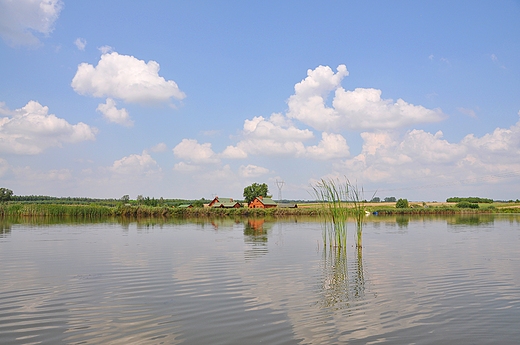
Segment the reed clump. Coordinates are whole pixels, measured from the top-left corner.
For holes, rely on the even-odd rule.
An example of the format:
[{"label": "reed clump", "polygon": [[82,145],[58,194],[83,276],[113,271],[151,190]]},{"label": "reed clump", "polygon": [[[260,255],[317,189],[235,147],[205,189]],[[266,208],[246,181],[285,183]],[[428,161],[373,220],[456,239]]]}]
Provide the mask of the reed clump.
[{"label": "reed clump", "polygon": [[356,237],[357,241],[356,246],[360,249],[362,246],[362,234],[363,226],[365,221],[365,217],[368,213],[366,205],[364,199],[364,193],[363,188],[359,189],[357,185],[350,183],[347,178],[347,184],[349,187],[349,191],[350,201],[352,205],[351,212],[355,220],[356,224]]},{"label": "reed clump", "polygon": [[356,225],[356,237],[357,241],[356,246],[362,248],[362,231],[367,210],[363,196],[363,189],[352,183],[347,179],[343,182],[331,179],[322,179],[313,186],[314,195],[321,203],[323,210],[322,215],[324,218],[325,230],[323,236],[325,245],[333,247],[346,248],[347,242],[347,224],[349,217],[353,217]]}]

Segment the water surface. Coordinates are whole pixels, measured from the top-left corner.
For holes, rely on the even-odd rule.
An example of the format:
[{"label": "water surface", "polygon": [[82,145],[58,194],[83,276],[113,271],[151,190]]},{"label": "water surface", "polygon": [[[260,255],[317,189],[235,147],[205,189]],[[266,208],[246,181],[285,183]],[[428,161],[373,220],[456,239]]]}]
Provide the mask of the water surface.
[{"label": "water surface", "polygon": [[158,222],[154,221],[130,222],[106,221],[95,223],[13,220],[0,221],[0,344],[327,344],[338,343],[361,344],[434,344],[445,343],[468,344],[517,344],[520,337],[520,217],[482,215],[461,217],[368,217],[363,232],[363,249],[354,248],[354,224],[349,227],[349,246],[346,251],[323,250],[321,223],[309,218],[291,218],[277,221],[257,219]]}]

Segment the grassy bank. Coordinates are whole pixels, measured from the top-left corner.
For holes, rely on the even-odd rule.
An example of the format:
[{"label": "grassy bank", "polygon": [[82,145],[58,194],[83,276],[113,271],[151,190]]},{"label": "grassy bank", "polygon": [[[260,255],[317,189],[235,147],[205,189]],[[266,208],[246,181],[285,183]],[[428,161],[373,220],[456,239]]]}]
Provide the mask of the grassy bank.
[{"label": "grassy bank", "polygon": [[260,209],[238,208],[240,209],[208,208],[175,208],[164,206],[149,206],[141,205],[137,206],[131,205],[108,206],[98,205],[73,205],[51,204],[36,204],[11,203],[7,204],[0,204],[0,217],[15,216],[32,217],[30,216],[43,217],[73,217],[84,218],[115,217],[209,217],[243,216],[259,217],[272,216],[305,215],[313,216],[318,215],[321,210],[316,208],[292,209],[282,208]]},{"label": "grassy bank", "polygon": [[67,216],[85,218],[96,218],[109,216],[113,215],[114,208],[109,206],[93,205],[88,206],[84,205],[72,205],[50,204],[33,204],[11,203],[9,204],[4,204],[0,205],[0,216],[39,216],[60,217]]},{"label": "grassy bank", "polygon": [[[116,206],[94,205],[33,204],[18,203],[0,204],[0,217],[15,216],[29,217],[33,216],[42,217],[72,217],[90,219],[102,217],[131,217],[135,218],[144,217],[187,217],[191,218],[202,217],[272,217],[295,216],[316,216],[323,215],[329,210],[317,204],[310,205],[306,207],[294,208],[251,209],[247,208],[230,209],[218,208],[174,208],[165,206],[123,205]],[[518,204],[498,203],[481,205],[478,209],[457,208],[454,204],[425,205],[411,203],[411,207],[398,209],[393,204],[366,204],[366,211],[371,214],[376,213],[380,215],[448,214],[481,213],[520,213],[520,208]],[[353,205],[345,204],[349,207],[354,207]]]}]

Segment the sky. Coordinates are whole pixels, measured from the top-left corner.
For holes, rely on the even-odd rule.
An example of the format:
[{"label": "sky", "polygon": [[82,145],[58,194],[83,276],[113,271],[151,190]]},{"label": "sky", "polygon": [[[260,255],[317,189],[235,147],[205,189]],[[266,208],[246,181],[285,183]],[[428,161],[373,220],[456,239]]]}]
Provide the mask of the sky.
[{"label": "sky", "polygon": [[441,201],[454,196],[476,196],[501,200],[520,199],[520,1],[226,1],[134,1],[0,0],[0,187],[11,189],[15,195],[45,195],[63,197],[120,198],[124,195],[192,199],[220,197],[242,198],[243,188],[253,183],[267,183],[274,198],[314,200],[312,189],[320,179],[348,180],[362,190],[365,199],[392,197],[418,201]]}]

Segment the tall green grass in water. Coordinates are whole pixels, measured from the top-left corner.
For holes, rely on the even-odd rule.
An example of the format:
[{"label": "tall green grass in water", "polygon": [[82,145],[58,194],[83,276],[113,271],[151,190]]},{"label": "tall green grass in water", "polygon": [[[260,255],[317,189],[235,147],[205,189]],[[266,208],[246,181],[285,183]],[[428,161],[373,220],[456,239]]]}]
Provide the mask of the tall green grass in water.
[{"label": "tall green grass in water", "polygon": [[325,229],[323,234],[325,246],[329,245],[330,247],[341,248],[346,248],[347,242],[347,223],[349,217],[353,217],[356,225],[356,236],[357,242],[356,244],[358,248],[362,248],[362,231],[366,212],[366,208],[363,196],[363,188],[360,189],[347,179],[343,182],[331,179],[322,179],[313,186],[313,191],[317,200],[319,200],[324,210],[323,214],[325,218]]},{"label": "tall green grass in water", "polygon": [[323,237],[325,246],[329,245],[330,247],[341,248],[346,248],[347,240],[347,230],[348,210],[346,206],[349,190],[349,185],[347,184],[343,185],[338,181],[322,179],[313,186],[313,190],[316,197],[321,203],[324,210],[323,215],[325,218],[325,228],[323,233]]},{"label": "tall green grass in water", "polygon": [[358,185],[351,184],[347,179],[347,183],[349,186],[349,194],[350,200],[352,204],[351,212],[355,220],[356,226],[356,237],[357,241],[356,246],[361,249],[362,245],[362,232],[366,214],[367,211],[364,199],[364,193],[363,188],[359,189]]}]

